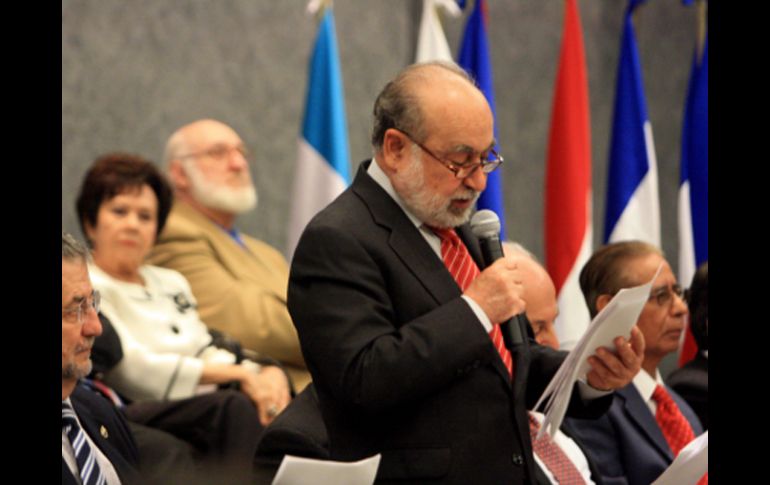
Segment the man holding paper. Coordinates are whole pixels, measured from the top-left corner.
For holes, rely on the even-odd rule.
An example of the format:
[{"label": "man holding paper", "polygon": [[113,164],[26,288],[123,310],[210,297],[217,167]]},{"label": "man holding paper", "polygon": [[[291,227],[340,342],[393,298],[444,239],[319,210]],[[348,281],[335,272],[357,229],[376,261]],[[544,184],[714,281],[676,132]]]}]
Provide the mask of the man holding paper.
[{"label": "man holding paper", "polygon": [[644,336],[645,346],[642,370],[634,378],[632,383],[616,392],[609,412],[597,420],[567,419],[568,424],[591,458],[599,466],[604,484],[649,485],[670,465],[679,451],[703,431],[696,415],[680,396],[664,385],[657,366],[666,355],[677,350],[688,310],[683,298],[683,291],[660,250],[654,246],[640,241],[625,241],[607,245],[598,250],[585,265],[580,274],[580,284],[593,319],[606,306],[620,289],[637,286],[649,282],[661,268],[652,285],[650,296],[637,319],[637,326]]},{"label": "man holding paper", "polygon": [[[298,331],[303,353],[315,384],[328,433],[332,460],[351,461],[382,453],[377,479],[382,482],[484,484],[533,483],[534,467],[526,407],[533,405],[566,355],[526,340],[511,351],[501,345],[500,324],[526,309],[516,265],[503,257],[480,272],[481,251],[467,224],[477,196],[485,188],[487,175],[503,161],[494,150],[493,116],[485,97],[457,65],[436,62],[409,66],[384,88],[375,102],[372,136],[374,159],[361,164],[353,185],[311,221],[299,241],[292,263],[288,293],[288,308]],[[602,415],[612,398],[606,390],[624,387],[640,369],[644,340],[635,328],[630,343],[620,336],[615,342],[618,351],[603,349],[593,356],[586,383],[580,383],[570,402],[570,413],[588,418]]]}]

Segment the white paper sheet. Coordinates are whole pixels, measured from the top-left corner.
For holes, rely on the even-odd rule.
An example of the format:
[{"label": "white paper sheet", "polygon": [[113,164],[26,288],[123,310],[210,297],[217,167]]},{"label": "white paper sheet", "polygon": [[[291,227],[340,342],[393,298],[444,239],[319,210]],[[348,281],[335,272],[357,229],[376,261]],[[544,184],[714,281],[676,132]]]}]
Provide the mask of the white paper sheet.
[{"label": "white paper sheet", "polygon": [[547,433],[552,437],[562,424],[576,380],[584,378],[590,368],[587,360],[600,346],[615,349],[613,341],[618,336],[629,337],[631,330],[649,297],[653,283],[662,269],[662,262],[652,279],[648,283],[632,288],[622,289],[613,297],[605,308],[597,314],[582,337],[568,355],[535,405],[537,410],[547,398],[543,411],[545,418],[538,434],[538,438]]},{"label": "white paper sheet", "polygon": [[652,485],[685,485],[696,484],[708,470],[708,430],[683,448],[668,468],[655,481]]},{"label": "white paper sheet", "polygon": [[370,485],[374,482],[381,456],[379,454],[356,462],[342,462],[327,460],[322,460],[286,455],[282,461],[274,479],[271,485],[305,485],[311,483],[315,485]]}]

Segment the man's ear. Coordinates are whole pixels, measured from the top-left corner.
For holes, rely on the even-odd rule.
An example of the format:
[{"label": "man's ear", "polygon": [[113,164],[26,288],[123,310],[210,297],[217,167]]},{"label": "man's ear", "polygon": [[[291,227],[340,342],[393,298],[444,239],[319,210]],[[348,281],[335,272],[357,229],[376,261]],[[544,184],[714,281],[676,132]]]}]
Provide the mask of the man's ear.
[{"label": "man's ear", "polygon": [[180,159],[174,159],[169,163],[168,174],[171,184],[175,190],[185,191],[189,188],[191,184],[187,174]]},{"label": "man's ear", "polygon": [[396,173],[403,166],[404,162],[409,160],[409,147],[408,138],[403,133],[395,129],[391,128],[385,131],[381,150],[382,160],[378,159],[385,170],[391,173]]},{"label": "man's ear", "polygon": [[612,298],[612,295],[606,294],[603,294],[599,295],[596,301],[596,307],[598,312],[600,312],[608,305]]}]

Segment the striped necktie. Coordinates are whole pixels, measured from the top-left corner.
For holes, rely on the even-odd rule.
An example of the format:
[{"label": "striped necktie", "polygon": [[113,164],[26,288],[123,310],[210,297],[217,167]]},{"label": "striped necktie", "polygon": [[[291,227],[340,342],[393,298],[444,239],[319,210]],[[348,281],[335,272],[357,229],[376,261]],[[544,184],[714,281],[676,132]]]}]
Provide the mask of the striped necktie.
[{"label": "striped necktie", "polygon": [[74,451],[77,465],[79,470],[83,485],[101,485],[107,482],[96,460],[96,457],[87,440],[84,431],[80,427],[76,418],[75,413],[71,405],[63,401],[62,404],[62,429],[69,439]]},{"label": "striped necktie", "polygon": [[[653,391],[652,399],[656,401],[657,405],[655,417],[662,432],[674,455],[677,456],[682,449],[695,438],[694,432],[690,424],[684,416],[675,402],[663,386],[657,385]],[[698,483],[698,485],[706,485],[708,482],[708,473]]]},{"label": "striped necktie", "polygon": [[[457,235],[454,229],[448,229],[430,228],[441,240],[441,253],[443,262],[463,293],[480,272],[465,246]],[[510,376],[513,372],[513,363],[509,350],[505,347],[500,325],[493,323],[493,327],[489,334]]]}]

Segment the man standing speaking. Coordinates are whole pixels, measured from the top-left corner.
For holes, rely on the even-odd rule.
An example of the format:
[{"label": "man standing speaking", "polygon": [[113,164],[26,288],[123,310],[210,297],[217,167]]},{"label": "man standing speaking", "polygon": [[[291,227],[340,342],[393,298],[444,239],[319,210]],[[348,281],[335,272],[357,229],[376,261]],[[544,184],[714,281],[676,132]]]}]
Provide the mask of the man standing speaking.
[{"label": "man standing speaking", "polygon": [[[386,85],[375,102],[372,138],[374,160],[363,163],[351,187],[313,219],[300,239],[291,268],[287,305],[299,334],[302,351],[314,380],[328,432],[332,459],[348,461],[382,453],[377,480],[404,483],[530,483],[534,471],[526,408],[535,402],[566,355],[527,341],[510,351],[503,346],[499,323],[526,310],[516,264],[504,258],[479,272],[480,249],[467,224],[478,195],[485,188],[487,175],[502,162],[494,148],[493,117],[485,97],[458,66],[438,62],[409,66]],[[589,359],[592,365],[586,383],[579,383],[567,413],[585,417],[600,416],[610,405],[609,391],[626,385],[640,368],[644,340],[635,328],[630,343],[620,337],[615,341],[617,352],[603,349]]]}]

